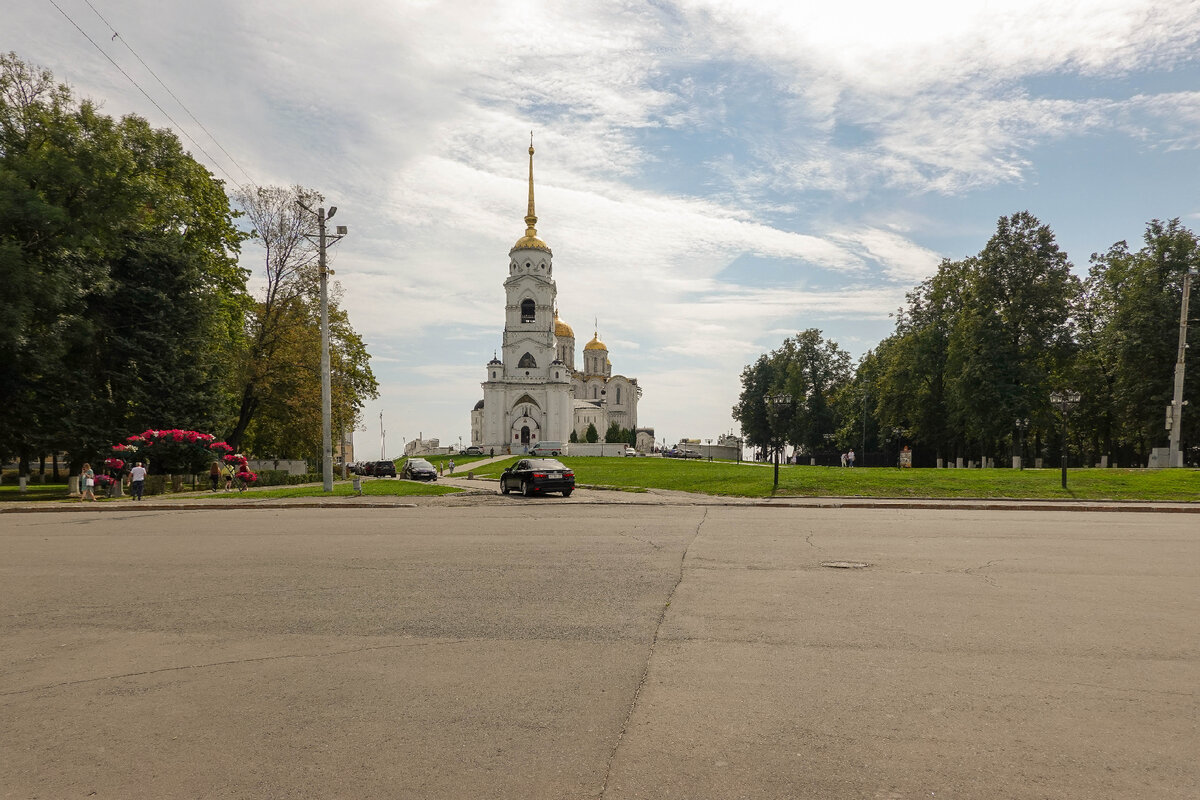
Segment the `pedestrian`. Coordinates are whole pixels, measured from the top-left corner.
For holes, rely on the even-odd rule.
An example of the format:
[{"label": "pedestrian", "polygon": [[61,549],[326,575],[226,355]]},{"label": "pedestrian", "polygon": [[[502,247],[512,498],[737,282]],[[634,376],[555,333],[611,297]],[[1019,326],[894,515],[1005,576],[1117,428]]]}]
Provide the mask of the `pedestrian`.
[{"label": "pedestrian", "polygon": [[234,471],[231,464],[225,464],[222,469],[222,473],[224,480],[224,489],[226,493],[233,490]]},{"label": "pedestrian", "polygon": [[847,466],[847,454],[844,452],[840,454],[840,466],[844,468]]},{"label": "pedestrian", "polygon": [[147,472],[141,462],[137,462],[130,472],[130,487],[133,500],[138,501],[142,500]]},{"label": "pedestrian", "polygon": [[95,474],[89,463],[84,462],[80,477],[80,501],[87,499],[93,501],[97,501],[94,494],[95,478]]},{"label": "pedestrian", "polygon": [[494,447],[489,449],[489,457],[494,457]]},{"label": "pedestrian", "polygon": [[218,489],[219,484],[221,477],[221,462],[214,460],[210,466],[210,475],[211,491],[215,493]]},{"label": "pedestrian", "polygon": [[849,467],[854,467],[855,463],[855,454],[852,449],[847,452],[847,462]]},{"label": "pedestrian", "polygon": [[449,474],[452,475],[454,474],[455,464],[454,459],[449,459],[448,466]]}]

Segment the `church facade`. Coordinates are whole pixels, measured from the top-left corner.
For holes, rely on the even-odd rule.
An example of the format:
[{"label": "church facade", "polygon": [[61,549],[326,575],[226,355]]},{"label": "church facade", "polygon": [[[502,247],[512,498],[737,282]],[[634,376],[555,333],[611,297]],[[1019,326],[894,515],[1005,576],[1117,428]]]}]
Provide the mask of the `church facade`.
[{"label": "church facade", "polygon": [[506,306],[501,349],[486,366],[482,398],[471,411],[471,442],[488,450],[518,453],[541,441],[568,442],[573,431],[582,442],[589,425],[594,425],[601,438],[612,423],[633,431],[637,426],[637,406],[641,391],[636,379],[613,373],[608,349],[596,333],[584,347],[582,363],[576,367],[574,331],[558,315],[551,249],[537,236],[533,176],[533,145],[529,149],[529,190],[525,234],[509,251],[508,276],[504,283]]}]

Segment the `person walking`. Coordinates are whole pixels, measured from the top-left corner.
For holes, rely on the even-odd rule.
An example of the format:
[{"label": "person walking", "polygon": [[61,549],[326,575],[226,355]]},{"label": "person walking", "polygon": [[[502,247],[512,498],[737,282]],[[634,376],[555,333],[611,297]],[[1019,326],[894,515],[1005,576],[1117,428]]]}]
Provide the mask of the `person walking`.
[{"label": "person walking", "polygon": [[222,474],[224,481],[224,491],[227,492],[232,491],[234,476],[234,471],[231,464],[225,464],[222,469]]},{"label": "person walking", "polygon": [[137,462],[130,472],[130,487],[133,500],[138,501],[142,500],[147,472],[141,462]]},{"label": "person walking", "polygon": [[854,450],[850,449],[847,454],[847,460],[848,466],[852,468],[855,464],[855,455]]},{"label": "person walking", "polygon": [[448,463],[448,469],[451,476],[454,474],[455,464],[454,460],[450,459]]},{"label": "person walking", "polygon": [[213,460],[211,464],[209,473],[212,492],[217,492],[221,476],[221,462]]},{"label": "person walking", "polygon": [[87,499],[93,501],[97,501],[94,494],[95,478],[95,474],[89,463],[84,462],[80,477],[80,501]]}]

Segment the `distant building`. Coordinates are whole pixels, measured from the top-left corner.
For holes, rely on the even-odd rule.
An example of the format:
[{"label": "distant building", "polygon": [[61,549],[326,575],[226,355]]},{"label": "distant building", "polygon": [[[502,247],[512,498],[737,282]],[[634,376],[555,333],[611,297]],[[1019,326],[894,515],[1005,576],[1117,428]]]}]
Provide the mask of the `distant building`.
[{"label": "distant building", "polygon": [[612,422],[632,431],[637,428],[637,405],[642,392],[636,379],[613,373],[608,349],[596,332],[583,349],[582,369],[576,369],[574,331],[558,317],[551,249],[537,237],[533,177],[533,145],[529,149],[529,193],[525,235],[509,251],[509,276],[505,282],[506,312],[501,353],[488,363],[482,387],[485,396],[471,410],[471,442],[477,446],[519,452],[539,441],[568,442],[573,430],[581,441],[592,424],[602,438]]}]

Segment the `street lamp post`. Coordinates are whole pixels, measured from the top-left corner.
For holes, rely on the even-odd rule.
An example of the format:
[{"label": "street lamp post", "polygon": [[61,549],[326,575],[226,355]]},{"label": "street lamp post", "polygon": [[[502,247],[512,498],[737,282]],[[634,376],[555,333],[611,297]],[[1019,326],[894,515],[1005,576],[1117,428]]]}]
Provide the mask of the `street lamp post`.
[{"label": "street lamp post", "polygon": [[1018,418],[1014,424],[1018,434],[1017,453],[1014,457],[1014,467],[1023,470],[1023,440],[1024,432],[1029,428],[1029,418]]},{"label": "street lamp post", "polygon": [[[327,235],[326,222],[334,216],[337,210],[336,206],[330,207],[327,215],[325,207],[320,207],[315,211],[297,199],[298,206],[318,217],[318,261],[320,285],[322,429],[323,471],[323,491],[333,492],[332,428],[331,411],[331,380],[329,342],[328,299],[328,276],[335,273],[327,268],[326,253],[328,240],[339,241],[347,232],[346,226],[337,226],[335,235]],[[306,238],[312,239],[311,234],[305,234]]]},{"label": "street lamp post", "polygon": [[1061,484],[1063,489],[1067,489],[1067,452],[1068,418],[1069,414],[1080,402],[1081,396],[1079,392],[1070,390],[1052,392],[1050,396],[1051,403],[1062,412],[1063,422],[1062,450],[1061,463]]},{"label": "street lamp post", "polygon": [[774,450],[774,474],[773,491],[777,491],[779,480],[779,459],[781,442],[777,433],[778,421],[778,415],[781,410],[792,402],[792,395],[784,393],[785,394],[766,394],[767,407],[771,422],[772,445]]},{"label": "street lamp post", "polygon": [[1175,368],[1173,397],[1170,418],[1169,454],[1168,466],[1180,468],[1184,466],[1181,444],[1184,377],[1187,343],[1188,305],[1192,278],[1200,274],[1200,270],[1192,268],[1185,272],[1183,280],[1177,359]]}]

